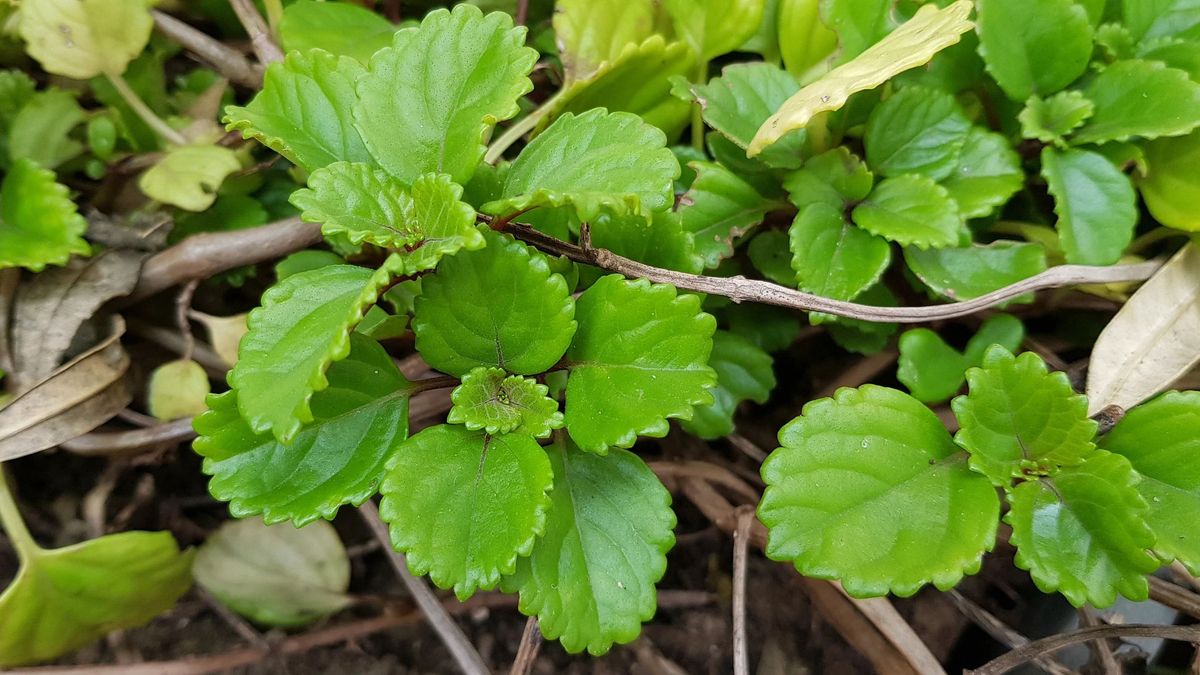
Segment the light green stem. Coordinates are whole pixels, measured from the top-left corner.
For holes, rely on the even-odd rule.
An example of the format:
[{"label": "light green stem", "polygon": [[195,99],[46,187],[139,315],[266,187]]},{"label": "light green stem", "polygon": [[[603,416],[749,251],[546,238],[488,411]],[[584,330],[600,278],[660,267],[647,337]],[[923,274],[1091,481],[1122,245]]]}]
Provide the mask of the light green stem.
[{"label": "light green stem", "polygon": [[275,39],[278,39],[278,27],[283,15],[283,9],[282,0],[264,0],[264,4],[270,29]]},{"label": "light green stem", "polygon": [[[705,148],[705,144],[704,140],[705,132],[703,116],[703,110],[698,100],[697,102],[693,103],[691,127],[692,135],[692,144],[695,149],[703,152]],[[698,66],[695,74],[694,83],[702,85],[707,82],[708,69],[708,65],[707,61],[702,61]]]},{"label": "light green stem", "polygon": [[483,160],[489,164],[495,164],[502,156],[505,151],[514,143],[537,126],[540,121],[550,114],[558,107],[564,89],[560,93],[553,96],[532,112],[506,129],[504,133],[490,145]]},{"label": "light green stem", "polygon": [[40,549],[30,534],[20,513],[7,481],[7,477],[2,465],[0,465],[0,523],[17,553],[20,561],[27,561],[37,553]]},{"label": "light green stem", "polygon": [[1128,248],[1127,253],[1136,255],[1140,254],[1146,249],[1156,243],[1176,236],[1185,237],[1190,233],[1165,227],[1159,227],[1135,239]]},{"label": "light green stem", "polygon": [[171,127],[148,107],[126,82],[120,74],[105,73],[107,77],[119,94],[125,101],[144,122],[167,141],[176,145],[187,145],[187,140],[178,131]]}]

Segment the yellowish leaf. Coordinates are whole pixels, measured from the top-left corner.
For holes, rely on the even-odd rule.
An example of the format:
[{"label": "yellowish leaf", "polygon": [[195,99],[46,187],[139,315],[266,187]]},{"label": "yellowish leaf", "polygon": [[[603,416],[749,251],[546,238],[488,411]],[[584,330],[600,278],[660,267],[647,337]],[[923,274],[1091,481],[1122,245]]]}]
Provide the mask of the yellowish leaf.
[{"label": "yellowish leaf", "polygon": [[27,44],[27,52],[49,72],[77,79],[88,79],[102,74],[121,75],[129,64],[147,45],[153,26],[153,20],[145,0],[21,0],[19,32]]},{"label": "yellowish leaf", "polygon": [[195,416],[207,410],[205,400],[211,389],[207,375],[202,366],[193,360],[182,359],[166,363],[154,370],[149,379],[147,387],[147,398],[148,410],[151,415],[163,420],[172,420]]},{"label": "yellowish leaf", "polygon": [[909,21],[850,61],[835,69],[802,89],[785,102],[781,108],[761,126],[748,148],[748,155],[754,157],[792,130],[803,128],[818,114],[836,110],[845,104],[851,94],[876,88],[902,72],[928,63],[938,52],[959,42],[961,35],[973,29],[974,25],[968,18],[972,9],[971,0],[959,0],[942,10],[932,4],[924,5]]},{"label": "yellowish leaf", "polygon": [[190,315],[205,326],[209,335],[209,341],[215,351],[225,363],[232,367],[237,362],[238,348],[241,339],[247,331],[247,317],[246,313],[223,317],[214,316],[198,312],[194,312]]},{"label": "yellowish leaf", "polygon": [[162,160],[143,174],[139,180],[139,187],[148,197],[190,211],[204,211],[212,205],[216,198],[217,190],[226,177],[242,168],[234,150],[216,145],[188,145],[170,149]]}]

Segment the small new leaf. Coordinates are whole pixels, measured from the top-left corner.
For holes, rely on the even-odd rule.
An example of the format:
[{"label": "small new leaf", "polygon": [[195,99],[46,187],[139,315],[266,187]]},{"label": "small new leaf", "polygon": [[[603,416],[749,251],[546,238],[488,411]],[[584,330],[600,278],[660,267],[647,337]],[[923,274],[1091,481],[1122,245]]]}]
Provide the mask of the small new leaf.
[{"label": "small new leaf", "polygon": [[477,367],[465,375],[460,386],[453,391],[451,398],[453,405],[448,414],[447,421],[453,424],[464,424],[470,431],[482,430],[491,435],[513,432],[540,438],[548,437],[552,430],[560,428],[564,425],[562,413],[558,411],[558,403],[547,396],[548,387],[534,380],[517,375],[509,375],[501,368]]},{"label": "small new leaf", "polygon": [[48,72],[81,80],[104,74],[120,76],[129,64],[147,46],[153,26],[148,4],[139,0],[29,0],[21,3],[19,15],[19,33],[26,43],[26,49]]},{"label": "small new leaf", "polygon": [[711,392],[714,400],[712,404],[695,408],[692,418],[681,423],[684,429],[706,439],[715,439],[727,436],[734,432],[734,416],[739,405],[744,401],[752,401],[765,404],[776,384],[772,357],[760,347],[744,337],[728,331],[718,330],[713,337],[713,348],[709,364],[717,374],[717,386]]},{"label": "small new leaf", "polygon": [[1059,92],[1047,98],[1032,96],[1027,100],[1024,108],[1018,115],[1023,137],[1062,146],[1064,142],[1064,138],[1078,128],[1095,113],[1095,104],[1080,91],[1069,90]]}]

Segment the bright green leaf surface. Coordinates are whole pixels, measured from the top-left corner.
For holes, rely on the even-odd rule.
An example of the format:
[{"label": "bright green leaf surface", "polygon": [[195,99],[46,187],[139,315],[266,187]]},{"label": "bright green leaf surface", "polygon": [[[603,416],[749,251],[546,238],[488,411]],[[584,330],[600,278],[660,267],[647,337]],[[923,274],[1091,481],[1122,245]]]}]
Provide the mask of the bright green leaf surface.
[{"label": "bright green leaf surface", "polygon": [[976,367],[982,364],[988,350],[995,344],[1002,346],[1010,352],[1015,353],[1024,341],[1025,331],[1022,322],[1014,316],[1006,314],[996,314],[986,319],[979,330],[968,342],[964,351],[969,366]]},{"label": "bright green leaf surface", "polygon": [[604,454],[610,446],[631,447],[639,434],[661,438],[669,431],[668,418],[690,419],[693,405],[707,405],[714,401],[708,390],[716,384],[716,373],[707,365],[712,347],[712,335],[716,327],[713,317],[701,311],[698,297],[690,295],[678,296],[673,286],[650,284],[647,280],[627,281],[616,274],[601,278],[578,298],[576,314],[580,327],[566,356],[571,373],[566,390],[566,424],[572,438],[586,451]]},{"label": "bright green leaf surface", "polygon": [[894,176],[912,173],[924,175],[936,180],[948,177],[957,164],[971,125],[954,96],[934,89],[914,86],[903,89],[890,97],[874,109],[867,123],[864,138],[867,162],[875,172],[885,176]]},{"label": "bright green leaf surface", "polygon": [[825,24],[820,14],[820,0],[779,0],[777,27],[780,52],[784,65],[789,72],[799,77],[817,67],[833,53],[838,44],[838,35]]},{"label": "bright green leaf surface", "polygon": [[1186,72],[1166,66],[1159,62],[1132,60],[1112,64],[1088,83],[1082,93],[1095,103],[1095,112],[1080,129],[1073,134],[1072,142],[1079,144],[1127,140],[1136,137],[1151,139],[1159,137],[1183,135],[1200,125],[1200,83],[1192,81]]},{"label": "bright green leaf surface", "polygon": [[907,247],[903,253],[910,270],[933,291],[952,300],[966,300],[976,298],[1045,271],[1047,265],[1045,250],[1038,244],[1001,240],[988,245],[973,244],[968,247],[921,250]]},{"label": "bright green leaf surface", "polygon": [[119,76],[148,43],[153,26],[153,21],[146,3],[136,0],[30,0],[21,4],[18,29],[28,51],[48,72],[81,80],[104,74]]},{"label": "bright green leaf surface", "polygon": [[67,161],[76,157],[83,151],[83,145],[69,136],[72,129],[86,118],[73,93],[54,88],[36,93],[12,119],[7,142],[10,159],[28,158],[36,162],[44,168],[53,169]]},{"label": "bright green leaf surface", "polygon": [[518,111],[517,101],[533,87],[527,76],[537,59],[537,52],[524,46],[526,28],[513,26],[512,17],[499,11],[484,15],[477,7],[460,3],[451,12],[440,8],[426,15],[420,26],[397,31],[392,46],[373,55],[368,73],[357,82],[358,101],[354,106],[354,122],[372,155],[384,169],[406,183],[425,173],[446,173],[457,183],[466,184],[484,155],[486,135],[497,122],[512,118]]},{"label": "bright green leaf surface", "polygon": [[970,471],[938,417],[917,400],[893,389],[867,385],[858,389],[842,389],[832,398],[807,403],[802,414],[779,431],[780,445],[763,464],[762,474],[767,487],[757,513],[769,530],[766,554],[774,560],[791,561],[803,575],[839,580],[850,595],[862,597],[892,593],[908,597],[929,582],[945,590],[979,569],[983,553],[994,545],[1000,503],[987,479]]},{"label": "bright green leaf surface", "polygon": [[548,387],[532,379],[516,375],[510,376],[501,368],[478,367],[467,373],[452,394],[453,406],[448,413],[447,422],[454,424],[464,424],[468,430],[483,430],[489,434],[516,432],[525,435],[542,438],[548,437],[552,430],[560,428],[564,425],[563,415],[558,411],[558,403],[547,396]]},{"label": "bright green leaf surface", "polygon": [[1046,96],[1058,91],[1083,75],[1092,54],[1093,31],[1086,10],[1071,0],[978,0],[978,33],[980,37],[980,52],[988,70],[1011,100],[1024,101],[1034,95]]},{"label": "bright green leaf surface", "polygon": [[951,246],[958,242],[963,224],[956,204],[946,189],[923,176],[909,174],[883,180],[877,185],[867,199],[854,208],[852,215],[854,222],[867,231],[905,246],[915,246],[922,249]]},{"label": "bright green leaf surface", "polygon": [[754,34],[762,20],[765,0],[663,0],[662,4],[673,20],[676,33],[684,39],[700,57],[703,62],[737,49]]},{"label": "bright green leaf surface", "polygon": [[980,127],[972,127],[968,134],[957,164],[941,183],[958,205],[960,214],[966,218],[979,218],[988,216],[1023,187],[1025,178],[1020,158],[1004,135],[988,131]]},{"label": "bright green leaf surface", "polygon": [[478,589],[493,589],[504,575],[514,572],[518,557],[528,555],[546,526],[553,476],[547,455],[531,436],[512,434],[494,436],[453,425],[436,425],[417,434],[398,446],[382,487],[381,517],[389,523],[393,547],[407,555],[407,563],[414,574],[427,575],[440,588],[453,588],[460,601],[469,597]]},{"label": "bright green leaf surface", "polygon": [[291,520],[297,527],[321,518],[332,519],[342,504],[358,505],[376,493],[385,465],[394,448],[407,435],[408,385],[382,347],[363,335],[351,335],[352,352],[347,358],[331,365],[327,374],[329,386],[312,397],[313,422],[302,428],[290,444],[281,444],[269,433],[255,433],[239,414],[237,390],[209,397],[210,410],[193,422],[198,436],[193,449],[204,458],[203,471],[212,477],[208,487],[213,496],[227,503],[235,518],[261,514],[267,523]]},{"label": "bright green leaf surface", "polygon": [[553,26],[568,86],[571,82],[588,79],[605,64],[617,60],[628,45],[639,44],[654,34],[657,10],[656,3],[648,0],[561,0],[555,6]]},{"label": "bright green leaf surface", "polygon": [[1136,489],[1137,476],[1126,458],[1100,450],[1081,465],[1064,469],[1048,479],[1024,482],[1009,494],[1011,508],[1005,519],[1012,527],[1011,542],[1017,547],[1016,566],[1029,570],[1039,589],[1045,592],[1059,591],[1075,606],[1089,603],[1102,608],[1111,605],[1119,593],[1135,601],[1145,600],[1149,594],[1145,575],[1156,570],[1160,563],[1145,550],[1154,545],[1155,535],[1143,520],[1148,508]]},{"label": "bright green leaf surface", "polygon": [[789,194],[789,200],[801,211],[811,204],[820,202],[840,210],[867,197],[874,184],[874,176],[863,161],[842,145],[809,160],[803,168],[788,175],[783,183]]},{"label": "bright green leaf surface", "polygon": [[684,230],[680,214],[675,212],[657,212],[650,223],[640,216],[630,215],[619,217],[603,214],[591,226],[592,242],[595,247],[607,249],[619,255],[659,267],[696,274],[703,269],[705,263],[697,251],[696,238],[692,233]]},{"label": "bright green leaf surface", "polygon": [[891,248],[886,240],[857,227],[845,219],[842,210],[823,203],[814,203],[798,214],[789,231],[789,244],[792,255],[791,265],[799,288],[808,292],[838,300],[851,300],[878,281],[891,262]]},{"label": "bright green leaf surface", "polygon": [[200,212],[210,207],[216,199],[218,189],[226,178],[242,168],[235,151],[220,145],[189,145],[171,148],[162,159],[143,174],[138,181],[138,186],[148,197],[189,211]]},{"label": "bright green leaf surface", "polygon": [[1136,195],[1130,179],[1102,155],[1087,150],[1075,149],[1060,151],[1047,147],[1042,151],[1042,173],[1055,200],[1055,211],[1059,218],[1057,227],[1068,262],[1079,264],[1108,265],[1116,263],[1132,239],[1137,220]]},{"label": "bright green leaf surface", "polygon": [[750,185],[721,165],[708,162],[694,162],[690,165],[696,172],[696,177],[688,191],[681,197],[679,212],[683,228],[694,235],[697,250],[703,258],[706,267],[715,268],[724,259],[733,255],[735,243],[752,228],[760,223],[765,215],[775,204],[764,198]]},{"label": "bright green leaf surface", "polygon": [[840,47],[838,58],[842,62],[852,59],[883,38],[894,26],[890,17],[892,9],[888,0],[824,0],[821,4],[822,17],[837,34]]},{"label": "bright green leaf surface", "polygon": [[1095,113],[1095,104],[1080,91],[1069,90],[1059,92],[1047,98],[1030,97],[1018,117],[1021,127],[1023,137],[1042,141],[1046,143],[1062,144],[1065,137],[1078,128]]},{"label": "bright green leaf surface", "polygon": [[666,570],[666,553],[674,544],[673,529],[676,523],[670,495],[642,460],[630,452],[615,449],[605,458],[581,451],[568,440],[547,448],[553,472],[553,489],[544,532],[527,557],[518,562],[516,573],[504,580],[504,590],[520,592],[520,612],[538,618],[541,631],[547,638],[560,640],[567,652],[576,653],[585,650],[596,656],[607,652],[614,643],[629,643],[639,635],[641,623],[652,618],[656,610],[656,584]]},{"label": "bright green leaf surface", "polygon": [[15,161],[0,186],[0,268],[20,266],[35,271],[41,271],[47,265],[64,265],[72,254],[88,255],[92,249],[82,237],[87,227],[86,221],[79,215],[66,187],[56,182],[54,173],[41,168],[30,160],[23,159]]},{"label": "bright green leaf surface", "polygon": [[1167,226],[1189,231],[1200,231],[1200,210],[1194,207],[1200,200],[1200,173],[1195,168],[1200,165],[1200,132],[1194,132],[1186,137],[1161,139],[1144,144],[1148,173],[1137,183],[1148,209],[1155,219]]},{"label": "bright green leaf surface", "polygon": [[391,44],[392,37],[397,27],[375,12],[352,3],[338,2],[316,2],[312,0],[299,0],[288,5],[285,9],[278,30],[283,49],[288,52],[319,48],[335,54],[349,56],[365,64],[375,52]]},{"label": "bright green leaf surface", "polygon": [[1122,4],[1124,22],[1137,39],[1172,36],[1176,35],[1190,39],[1200,38],[1200,7],[1195,0],[1125,0]]},{"label": "bright green leaf surface", "polygon": [[968,366],[966,358],[942,339],[936,332],[923,328],[907,330],[899,339],[899,354],[897,379],[906,386],[914,397],[923,403],[939,403],[947,400],[958,391],[964,380],[964,374]]},{"label": "bright green leaf surface", "polygon": [[544,256],[508,236],[488,231],[486,248],[461,253],[443,260],[436,273],[423,278],[422,293],[416,300],[413,324],[417,349],[432,368],[460,377],[477,366],[495,366],[520,375],[540,373],[552,367],[565,352],[575,332],[575,304],[561,275],[552,272]]},{"label": "bright green leaf surface", "polygon": [[1143,479],[1135,486],[1150,507],[1145,519],[1158,538],[1152,550],[1165,560],[1179,559],[1194,573],[1200,573],[1200,531],[1194,525],[1200,521],[1200,424],[1200,391],[1168,392],[1148,403],[1133,408],[1099,443],[1102,448],[1126,457]]},{"label": "bright green leaf surface", "polygon": [[713,336],[713,347],[709,365],[717,372],[717,387],[711,391],[714,402],[706,406],[697,406],[691,419],[680,423],[685,429],[705,439],[718,439],[734,432],[734,416],[738,406],[744,401],[753,401],[761,404],[766,402],[776,384],[772,357],[748,339],[731,332],[719,330]]},{"label": "bright green leaf surface", "polygon": [[1093,438],[1098,425],[1087,417],[1087,397],[1075,393],[1065,373],[1048,371],[1045,364],[1035,353],[1027,352],[1017,357],[1003,347],[993,347],[987,351],[980,367],[968,371],[969,394],[955,399],[952,406],[961,428],[955,438],[956,442],[971,453],[970,465],[998,485],[1009,485],[1014,478],[1044,475],[1055,472],[1058,467],[1078,464],[1094,450]]},{"label": "bright green leaf surface", "polygon": [[244,138],[253,138],[310,172],[337,161],[373,162],[354,127],[351,111],[355,98],[354,83],[364,72],[363,66],[350,57],[339,57],[321,50],[290,53],[282,63],[271,64],[266,71],[263,88],[246,107],[226,107],[225,122],[228,130],[242,132]]}]

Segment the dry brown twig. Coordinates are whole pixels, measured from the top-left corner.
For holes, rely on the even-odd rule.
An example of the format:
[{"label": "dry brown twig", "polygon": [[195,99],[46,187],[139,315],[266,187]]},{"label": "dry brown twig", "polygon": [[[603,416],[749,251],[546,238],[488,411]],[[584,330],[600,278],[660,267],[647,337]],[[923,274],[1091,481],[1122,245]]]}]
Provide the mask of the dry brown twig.
[{"label": "dry brown twig", "polygon": [[251,0],[230,0],[230,4],[251,40],[251,45],[259,61],[265,65],[283,60],[284,56],[282,51],[273,38],[266,22]]},{"label": "dry brown twig", "polygon": [[733,589],[732,600],[733,624],[732,633],[734,668],[735,675],[750,675],[746,633],[746,592],[747,558],[750,530],[751,526],[754,522],[754,508],[743,504],[736,509],[736,525],[733,535],[734,546],[733,561]]},{"label": "dry brown twig", "polygon": [[543,640],[536,617],[528,617],[522,635],[517,653],[510,671],[510,675],[526,675],[530,673],[540,651]]},{"label": "dry brown twig", "polygon": [[165,35],[175,41],[230,81],[242,86],[254,89],[261,88],[263,80],[263,68],[252,62],[236,50],[166,13],[159,10],[151,10],[156,28]]},{"label": "dry brown twig", "polygon": [[[964,596],[957,589],[952,589],[945,594],[961,613],[995,640],[1011,649],[1022,647],[1030,643],[1029,639],[1006,624],[989,612]],[[1074,675],[1074,671],[1069,669],[1048,657],[1040,656],[1033,660],[1034,663],[1051,675]]]},{"label": "dry brown twig", "polygon": [[1151,625],[1141,624],[1124,624],[1122,625],[1106,625],[1083,628],[1074,632],[1052,636],[1035,641],[995,659],[982,667],[974,670],[965,671],[965,675],[1001,675],[1039,656],[1046,655],[1071,645],[1090,641],[1117,638],[1146,637],[1189,642],[1200,645],[1200,626]]}]

